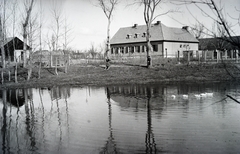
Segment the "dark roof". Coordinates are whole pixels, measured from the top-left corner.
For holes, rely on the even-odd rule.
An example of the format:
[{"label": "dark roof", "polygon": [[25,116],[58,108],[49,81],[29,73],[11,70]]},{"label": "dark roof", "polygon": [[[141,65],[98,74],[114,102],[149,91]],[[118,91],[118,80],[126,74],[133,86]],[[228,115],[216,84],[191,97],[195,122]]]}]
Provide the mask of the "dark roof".
[{"label": "dark roof", "polygon": [[[152,24],[151,28],[150,29],[151,41],[168,41],[187,42],[198,42],[198,40],[184,28],[178,28],[168,27],[161,23],[162,22],[157,22],[156,24]],[[143,36],[146,31],[147,28],[146,25],[138,25],[140,26],[135,25],[137,26],[120,28],[117,32],[112,38],[110,42],[112,44],[121,44],[130,43],[145,42],[146,40],[145,36],[144,38]],[[130,35],[132,36],[128,40],[127,36]],[[136,34],[138,34],[138,37],[135,37]]]},{"label": "dark roof", "polygon": [[[225,50],[237,49],[240,44],[240,36],[233,36],[231,41],[230,39],[229,41],[229,38],[220,38],[222,37],[214,38],[205,38],[199,39],[199,50],[223,50],[227,49]],[[229,43],[232,42],[234,43]]]},{"label": "dark roof", "polygon": [[[15,45],[15,49],[18,50],[23,50],[23,41],[21,40],[17,37],[10,37],[6,38],[6,39],[3,46],[5,47],[3,48],[8,48],[12,47],[13,49],[13,42]],[[31,49],[30,48],[27,44],[27,49]]]}]

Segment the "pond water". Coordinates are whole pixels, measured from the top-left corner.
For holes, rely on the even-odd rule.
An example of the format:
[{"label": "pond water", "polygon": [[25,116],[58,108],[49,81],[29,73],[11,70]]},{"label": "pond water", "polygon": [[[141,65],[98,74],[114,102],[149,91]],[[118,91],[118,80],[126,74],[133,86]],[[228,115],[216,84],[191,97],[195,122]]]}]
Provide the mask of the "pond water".
[{"label": "pond water", "polygon": [[1,131],[0,140],[2,146],[0,153],[84,153],[166,153],[240,153],[240,104],[226,96],[227,94],[240,101],[240,84],[236,83],[213,83],[211,84],[181,84],[163,85],[159,84],[149,85],[130,85],[99,87],[60,87],[4,90],[0,91],[1,98],[0,103],[0,109],[2,112],[0,116]]}]

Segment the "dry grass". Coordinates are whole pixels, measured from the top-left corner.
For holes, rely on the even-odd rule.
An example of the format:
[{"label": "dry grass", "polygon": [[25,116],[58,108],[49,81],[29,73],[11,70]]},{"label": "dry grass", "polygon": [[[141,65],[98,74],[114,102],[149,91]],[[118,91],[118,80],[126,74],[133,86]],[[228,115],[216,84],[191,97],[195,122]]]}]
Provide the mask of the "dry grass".
[{"label": "dry grass", "polygon": [[[204,64],[198,65],[194,64],[190,65],[176,64],[170,62],[163,65],[160,64],[148,69],[146,67],[129,65],[119,64],[113,64],[109,70],[104,70],[103,65],[76,65],[70,66],[67,73],[64,72],[64,68],[58,68],[58,75],[55,75],[55,71],[54,68],[42,69],[41,74],[41,79],[38,79],[38,68],[34,68],[32,77],[30,81],[26,81],[27,75],[27,69],[20,68],[18,74],[18,79],[19,83],[14,83],[14,75],[12,72],[11,81],[6,83],[2,84],[0,88],[32,87],[47,87],[57,85],[98,85],[121,84],[144,84],[156,82],[171,82],[180,81],[189,82],[210,81],[231,80],[235,80],[240,78],[240,71],[233,65],[227,65],[227,71],[223,64]],[[234,75],[234,79],[230,74]],[[9,78],[6,75],[5,78]]]}]

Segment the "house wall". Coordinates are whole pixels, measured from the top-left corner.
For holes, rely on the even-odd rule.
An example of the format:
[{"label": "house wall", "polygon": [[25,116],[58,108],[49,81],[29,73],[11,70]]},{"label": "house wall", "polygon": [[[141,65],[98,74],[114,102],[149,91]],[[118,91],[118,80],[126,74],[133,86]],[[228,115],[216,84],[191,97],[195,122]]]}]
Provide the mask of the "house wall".
[{"label": "house wall", "polygon": [[[198,43],[192,43],[176,42],[163,42],[164,56],[165,57],[177,57],[178,55],[178,50],[181,58],[182,56],[183,58],[183,51],[190,50],[197,51],[198,49]],[[194,53],[196,53],[195,51]]]},{"label": "house wall", "polygon": [[[21,62],[23,62],[23,55],[22,54],[23,50],[15,50],[14,53],[14,61]],[[26,54],[27,60],[29,57],[29,49],[28,51],[27,49]]]},{"label": "house wall", "polygon": [[[111,50],[109,54],[111,58],[124,57],[141,56],[145,56],[146,54],[146,43],[137,43],[135,44],[127,44],[111,45]],[[162,42],[154,42],[152,43],[151,43],[153,47],[153,52],[150,52],[150,55],[153,55],[162,56],[163,52],[162,53],[163,47],[163,46]]]},{"label": "house wall", "polygon": [[[198,51],[198,43],[194,43],[174,42],[152,42],[153,50],[153,52],[150,52],[150,55],[168,57],[173,58],[178,56],[178,50],[181,58],[182,56],[183,58],[183,51],[190,50],[192,50],[195,58],[196,54],[197,49]],[[146,43],[138,43],[134,44],[127,44],[115,45],[111,45],[111,49],[110,54],[109,54],[111,58],[123,57],[140,56],[146,55]]]}]

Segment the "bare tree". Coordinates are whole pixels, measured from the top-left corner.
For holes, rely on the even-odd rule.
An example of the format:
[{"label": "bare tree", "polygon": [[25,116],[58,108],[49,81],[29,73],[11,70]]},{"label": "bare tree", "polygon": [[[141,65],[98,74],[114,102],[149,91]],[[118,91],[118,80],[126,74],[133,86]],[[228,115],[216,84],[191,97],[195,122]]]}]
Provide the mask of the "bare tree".
[{"label": "bare tree", "polygon": [[1,54],[2,59],[1,60],[2,64],[2,68],[5,68],[5,58],[4,43],[4,30],[2,24],[2,19],[0,16],[0,40]]},{"label": "bare tree", "polygon": [[[16,12],[17,4],[17,0],[16,0],[13,2],[12,9],[12,16],[13,14],[12,23],[12,34],[13,38],[16,38],[15,37],[15,32],[16,28],[15,30],[16,18]],[[15,68],[14,72],[15,76],[15,83],[19,82],[18,81],[17,79],[18,65],[18,60],[17,62],[18,57],[14,54],[15,58],[14,56],[15,62]],[[14,39],[13,40],[13,49],[15,53],[15,39]]]},{"label": "bare tree", "polygon": [[33,56],[32,58],[33,51],[39,46],[33,43],[35,42],[37,37],[36,33],[38,29],[38,25],[37,20],[38,18],[37,13],[34,17],[30,17],[29,22],[28,39],[29,37],[28,42],[30,43],[28,43],[30,47],[29,52],[29,61],[28,76],[27,80],[30,80],[32,74],[32,70],[33,62],[32,64],[33,58],[32,60]]},{"label": "bare tree", "polygon": [[116,8],[117,4],[118,4],[119,0],[98,0],[98,6],[100,6],[104,13],[107,18],[108,22],[107,31],[107,42],[106,46],[107,44],[106,56],[108,59],[108,54],[110,50],[110,27],[113,16],[113,12]]},{"label": "bare tree", "polygon": [[0,42],[1,52],[1,56],[2,68],[5,68],[6,67],[5,56],[4,46],[6,35],[5,17],[7,16],[5,16],[6,10],[6,0],[3,0],[0,4],[1,11],[0,12]]},{"label": "bare tree", "polygon": [[64,24],[64,28],[63,26],[64,30],[63,36],[64,38],[63,49],[64,53],[67,49],[68,51],[68,47],[71,42],[72,42],[73,38],[71,36],[72,32],[72,28],[71,27],[68,23],[67,21],[67,17],[65,15]]},{"label": "bare tree", "polygon": [[31,0],[29,4],[29,2],[30,1],[26,0],[24,4],[25,5],[26,15],[26,16],[22,25],[23,27],[23,40],[24,44],[23,51],[23,67],[26,67],[26,62],[27,58],[26,60],[27,43],[27,27],[29,23],[29,18],[30,18],[33,6],[34,0]]},{"label": "bare tree", "polygon": [[54,37],[54,43],[53,47],[54,46],[53,50],[59,50],[60,46],[59,44],[60,36],[63,35],[59,32],[61,32],[61,26],[63,21],[62,20],[62,13],[61,9],[62,5],[61,1],[56,0],[52,0],[52,5],[53,7],[52,12],[54,23],[54,25],[52,25],[53,34],[52,37]]},{"label": "bare tree", "polygon": [[172,10],[170,10],[160,14],[155,15],[156,9],[165,1],[163,0],[135,0],[135,3],[133,4],[138,4],[143,5],[144,11],[143,9],[143,14],[146,25],[146,40],[147,46],[146,44],[147,50],[146,49],[147,55],[147,65],[148,69],[150,66],[151,68],[152,62],[149,52],[151,52],[153,51],[153,47],[152,47],[150,38],[151,36],[150,31],[152,23],[156,18],[167,14],[171,12],[175,12]]},{"label": "bare tree", "polygon": [[[217,1],[220,3],[218,4],[213,0],[172,0],[175,4],[180,5],[187,5],[185,6],[192,5],[192,4],[200,10],[204,16],[212,20],[214,24],[215,23],[216,23],[225,30],[226,33],[225,34],[221,39],[223,39],[228,42],[240,49],[240,39],[236,38],[236,34],[233,29],[233,25],[231,23],[230,25],[229,19],[232,19],[236,21],[235,26],[238,25],[239,29],[240,27],[240,10],[237,10],[236,8],[236,12],[239,12],[238,17],[235,17],[235,18],[229,15],[224,13],[225,11],[224,5],[221,5],[221,1]],[[204,27],[213,37],[215,32],[208,28],[209,27],[204,26]],[[198,23],[202,23],[197,18],[193,16],[193,13],[189,11],[189,12],[195,19]],[[210,11],[208,11],[205,9],[203,9],[203,6],[207,6],[208,7]],[[214,13],[209,13],[209,12],[213,12]]]},{"label": "bare tree", "polygon": [[42,29],[43,15],[42,1],[40,0],[40,10],[39,25],[39,47],[40,53],[39,62],[38,75],[38,79],[42,78],[41,77],[41,72],[42,58],[43,54],[42,56]]},{"label": "bare tree", "polygon": [[191,27],[192,31],[192,33],[195,37],[195,38],[199,39],[204,37],[206,32],[204,31],[205,29],[203,24],[201,23],[197,23],[192,26],[194,27]]}]

